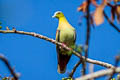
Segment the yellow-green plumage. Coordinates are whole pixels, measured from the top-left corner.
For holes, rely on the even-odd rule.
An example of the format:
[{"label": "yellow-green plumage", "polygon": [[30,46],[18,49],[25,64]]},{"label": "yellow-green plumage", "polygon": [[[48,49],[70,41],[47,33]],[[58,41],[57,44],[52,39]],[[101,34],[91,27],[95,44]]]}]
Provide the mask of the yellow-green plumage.
[{"label": "yellow-green plumage", "polygon": [[[69,24],[64,15],[61,11],[56,11],[58,12],[55,12],[54,16],[52,16],[58,18],[59,22],[56,34],[56,40],[59,42],[63,43],[69,47],[71,48],[75,45],[76,35],[75,29]],[[72,54],[69,54],[69,52],[65,50],[58,46],[56,46],[57,51],[58,63],[58,72],[61,73],[65,73],[67,64]]]}]

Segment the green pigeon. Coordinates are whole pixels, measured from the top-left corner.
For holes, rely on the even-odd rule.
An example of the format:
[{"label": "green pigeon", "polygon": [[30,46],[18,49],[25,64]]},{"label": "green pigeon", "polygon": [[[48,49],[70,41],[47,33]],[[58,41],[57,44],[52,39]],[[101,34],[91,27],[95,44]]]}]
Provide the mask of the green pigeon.
[{"label": "green pigeon", "polygon": [[[61,11],[57,11],[57,13],[56,11],[52,17],[55,18],[57,18],[59,21],[58,27],[56,33],[56,41],[60,42],[64,45],[62,46],[66,45],[70,48],[73,48],[74,44],[75,46],[76,36],[76,31],[75,30],[69,23],[62,12]],[[62,74],[65,73],[67,65],[69,61],[72,54],[72,53],[69,52],[71,51],[68,51],[57,45],[56,48],[57,52],[58,64],[58,68],[57,66],[58,70],[57,71]]]}]

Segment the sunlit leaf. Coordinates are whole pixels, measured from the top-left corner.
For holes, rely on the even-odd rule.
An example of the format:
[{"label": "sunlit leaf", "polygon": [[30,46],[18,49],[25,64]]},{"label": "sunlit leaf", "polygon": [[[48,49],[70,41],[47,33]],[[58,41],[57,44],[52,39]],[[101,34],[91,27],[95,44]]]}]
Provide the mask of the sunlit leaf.
[{"label": "sunlit leaf", "polygon": [[75,51],[79,53],[83,52],[82,51],[83,46],[81,45],[76,45]]},{"label": "sunlit leaf", "polygon": [[88,5],[87,1],[85,1],[76,9],[79,11],[87,12],[86,11],[87,5]]},{"label": "sunlit leaf", "polygon": [[9,30],[9,27],[7,25],[6,30]]},{"label": "sunlit leaf", "polygon": [[97,1],[98,0],[91,0],[91,3],[95,6],[97,7],[98,6]]},{"label": "sunlit leaf", "polygon": [[0,26],[0,29],[2,29],[2,26]]},{"label": "sunlit leaf", "polygon": [[114,0],[115,3],[120,1],[120,0]]},{"label": "sunlit leaf", "polygon": [[97,7],[94,14],[94,21],[96,25],[99,25],[103,23],[104,21],[104,16],[103,11],[107,1],[105,0],[104,0],[102,4]]},{"label": "sunlit leaf", "polygon": [[117,5],[116,10],[117,20],[119,24],[120,22],[120,5]]},{"label": "sunlit leaf", "polygon": [[110,80],[115,80],[115,78],[114,78]]},{"label": "sunlit leaf", "polygon": [[117,80],[120,80],[120,74],[117,75]]},{"label": "sunlit leaf", "polygon": [[100,6],[96,8],[94,15],[94,21],[96,25],[99,25],[103,23],[104,19],[103,11],[104,7]]}]

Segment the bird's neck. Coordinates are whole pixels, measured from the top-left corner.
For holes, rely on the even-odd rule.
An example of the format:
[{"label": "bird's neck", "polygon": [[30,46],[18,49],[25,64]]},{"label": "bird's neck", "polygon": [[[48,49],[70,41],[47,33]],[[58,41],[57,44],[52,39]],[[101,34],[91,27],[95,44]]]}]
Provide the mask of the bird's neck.
[{"label": "bird's neck", "polygon": [[59,24],[68,23],[67,18],[66,20],[65,16],[61,17],[59,19]]},{"label": "bird's neck", "polygon": [[59,22],[58,29],[60,29],[64,30],[69,28],[73,28],[71,26],[65,17],[64,16],[59,18]]}]

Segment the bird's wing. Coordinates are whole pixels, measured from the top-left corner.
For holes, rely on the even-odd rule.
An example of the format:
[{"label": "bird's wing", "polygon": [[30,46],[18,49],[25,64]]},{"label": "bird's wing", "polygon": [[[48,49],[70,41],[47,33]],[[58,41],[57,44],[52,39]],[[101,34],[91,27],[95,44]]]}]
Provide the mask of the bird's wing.
[{"label": "bird's wing", "polygon": [[56,41],[60,42],[60,30],[57,30],[56,33]]},{"label": "bird's wing", "polygon": [[[60,30],[57,30],[56,33],[56,41],[60,42]],[[59,55],[58,54],[62,53],[60,52],[60,48],[57,44],[56,46],[57,53],[57,57],[59,60]]]},{"label": "bird's wing", "polygon": [[[65,73],[66,70],[66,66],[71,56],[67,55],[65,55],[63,54],[67,52],[62,50],[61,50],[59,46],[57,44],[56,48],[57,52],[58,66],[58,72],[61,73]],[[56,41],[60,42],[60,30],[57,30],[56,37]]]},{"label": "bird's wing", "polygon": [[74,29],[74,44],[76,41],[76,31]]}]

